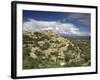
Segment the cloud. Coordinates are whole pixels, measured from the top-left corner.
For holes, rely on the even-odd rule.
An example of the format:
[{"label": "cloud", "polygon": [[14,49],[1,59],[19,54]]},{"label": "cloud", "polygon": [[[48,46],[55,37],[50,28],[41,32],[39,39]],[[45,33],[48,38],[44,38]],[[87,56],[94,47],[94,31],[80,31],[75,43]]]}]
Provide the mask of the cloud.
[{"label": "cloud", "polygon": [[88,32],[81,32],[79,28],[78,28],[74,25],[70,23],[63,23],[55,21],[40,21],[32,19],[30,19],[26,22],[23,22],[23,31],[27,31],[38,30],[52,30],[62,34],[71,35],[84,36],[90,35],[90,33]]},{"label": "cloud", "polygon": [[67,16],[65,17],[69,20],[73,20],[72,21],[74,20],[79,22],[84,25],[89,27],[90,25],[90,19],[91,15],[86,13],[82,14],[84,13],[75,13],[73,14],[74,13],[70,14]]}]

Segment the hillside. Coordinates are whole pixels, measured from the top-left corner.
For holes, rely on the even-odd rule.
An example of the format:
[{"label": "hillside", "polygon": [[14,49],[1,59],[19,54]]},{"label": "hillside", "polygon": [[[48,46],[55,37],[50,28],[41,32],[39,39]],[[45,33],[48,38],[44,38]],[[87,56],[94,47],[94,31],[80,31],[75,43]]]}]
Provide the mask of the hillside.
[{"label": "hillside", "polygon": [[88,61],[87,64],[82,56],[81,58],[81,54],[82,50],[76,45],[66,38],[62,37],[55,32],[54,32],[50,30],[42,30],[40,31],[35,31],[27,32],[23,32],[23,69],[27,69],[40,68],[49,68],[66,67],[73,67],[82,66],[86,66],[88,65]]}]

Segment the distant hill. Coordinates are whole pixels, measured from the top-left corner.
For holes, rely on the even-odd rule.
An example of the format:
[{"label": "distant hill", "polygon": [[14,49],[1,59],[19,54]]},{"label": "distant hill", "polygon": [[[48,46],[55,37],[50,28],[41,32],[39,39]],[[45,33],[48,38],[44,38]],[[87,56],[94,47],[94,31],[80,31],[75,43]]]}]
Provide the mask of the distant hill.
[{"label": "distant hill", "polygon": [[61,36],[68,39],[72,39],[79,40],[79,39],[86,40],[90,40],[92,38],[89,36],[74,36],[62,34],[60,34]]}]

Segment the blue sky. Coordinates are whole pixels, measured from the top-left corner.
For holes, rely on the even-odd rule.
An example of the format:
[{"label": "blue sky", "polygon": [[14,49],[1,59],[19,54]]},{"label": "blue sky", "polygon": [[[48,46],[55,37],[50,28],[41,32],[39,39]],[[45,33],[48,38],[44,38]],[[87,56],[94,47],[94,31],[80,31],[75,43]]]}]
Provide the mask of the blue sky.
[{"label": "blue sky", "polygon": [[39,11],[35,11],[23,10],[23,30],[40,30],[51,29],[60,33],[69,35],[73,35],[86,36],[90,35],[90,25],[91,27],[90,22],[91,18],[90,20],[91,15],[88,13],[78,13],[62,12],[55,12]]}]

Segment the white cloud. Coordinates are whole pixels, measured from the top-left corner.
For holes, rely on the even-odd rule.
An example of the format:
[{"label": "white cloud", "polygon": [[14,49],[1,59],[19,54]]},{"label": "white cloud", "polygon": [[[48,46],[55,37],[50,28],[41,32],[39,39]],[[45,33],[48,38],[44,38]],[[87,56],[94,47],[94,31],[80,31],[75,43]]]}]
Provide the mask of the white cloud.
[{"label": "white cloud", "polygon": [[53,30],[60,33],[71,35],[72,33],[72,35],[85,36],[90,35],[90,33],[88,32],[82,32],[78,29],[80,28],[78,28],[74,25],[70,23],[63,23],[55,21],[40,21],[32,19],[29,19],[29,21],[23,23],[23,31],[27,31],[36,30]]},{"label": "white cloud", "polygon": [[53,28],[52,27],[49,27],[41,29],[42,30],[53,30]]}]

